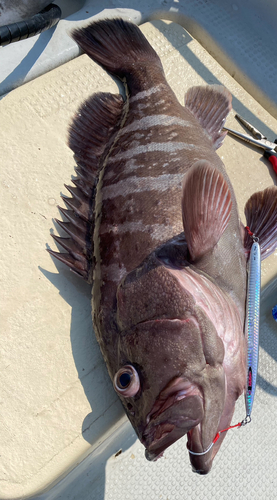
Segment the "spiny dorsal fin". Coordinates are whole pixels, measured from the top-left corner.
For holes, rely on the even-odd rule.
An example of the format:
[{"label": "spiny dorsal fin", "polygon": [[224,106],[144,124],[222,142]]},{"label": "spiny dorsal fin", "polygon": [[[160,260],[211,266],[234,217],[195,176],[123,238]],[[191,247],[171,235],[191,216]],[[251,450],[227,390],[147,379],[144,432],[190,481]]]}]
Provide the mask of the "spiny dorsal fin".
[{"label": "spiny dorsal fin", "polygon": [[206,253],[212,250],[219,240],[226,228],[230,219],[232,203],[231,198],[231,194],[228,185],[223,176],[217,169],[213,167],[205,160],[200,160],[193,165],[185,176],[183,184],[182,209],[184,230],[192,262],[196,260]]},{"label": "spiny dorsal fin", "polygon": [[66,218],[69,222],[71,222],[74,226],[78,228],[78,230],[84,232],[82,233],[86,233],[87,225],[87,223],[77,216],[76,215],[72,210],[67,210],[59,206],[58,207],[58,208],[60,211]]},{"label": "spiny dorsal fin", "polygon": [[212,140],[215,149],[218,149],[221,145],[228,131],[222,132],[222,128],[229,113],[232,108],[232,95],[226,88],[220,85],[212,85],[210,86],[197,86],[189,89],[185,96],[185,105],[199,121],[201,125]]},{"label": "spiny dorsal fin", "polygon": [[51,234],[55,241],[65,249],[67,253],[60,253],[48,250],[50,254],[68,266],[74,273],[83,278],[89,283],[92,283],[93,265],[93,256],[92,223],[81,219],[73,210],[67,210],[61,209],[62,213],[66,216],[69,222],[63,222],[55,219],[56,223],[70,236],[67,238],[62,237]]},{"label": "spiny dorsal fin", "polygon": [[71,223],[72,222],[64,222],[60,221],[56,218],[55,221],[69,236],[68,240],[74,241],[78,244],[81,249],[86,248],[87,253],[90,253],[92,245],[91,241],[90,234],[87,234],[87,224],[85,224],[86,228],[84,232],[82,227],[76,225]]},{"label": "spiny dorsal fin", "polygon": [[60,209],[68,222],[56,221],[63,230],[68,234],[69,238],[53,236],[54,240],[65,249],[68,253],[60,253],[49,250],[50,254],[70,267],[72,271],[92,284],[92,279],[94,263],[93,252],[94,211],[96,188],[99,172],[106,156],[106,152],[112,146],[114,137],[119,126],[123,108],[123,100],[121,96],[101,93],[94,96],[84,103],[79,110],[70,128],[69,145],[74,152],[78,163],[76,170],[78,177],[72,181],[75,186],[65,186],[73,198],[61,197],[70,210]]},{"label": "spiny dorsal fin", "polygon": [[62,253],[53,251],[49,249],[48,248],[48,252],[54,257],[63,263],[70,267],[70,270],[80,277],[81,277],[86,281],[89,283],[92,283],[92,276],[90,280],[90,270],[87,265],[87,260],[84,258],[79,254],[77,259],[76,255],[72,255],[69,253]]},{"label": "spiny dorsal fin", "polygon": [[[272,186],[262,191],[255,193],[250,197],[245,206],[245,214],[248,226],[255,236],[259,238],[259,242],[261,247],[261,258],[264,259],[274,252],[277,247],[277,186]],[[244,245],[247,253],[249,253],[253,242],[252,238],[246,230],[245,233]]]}]

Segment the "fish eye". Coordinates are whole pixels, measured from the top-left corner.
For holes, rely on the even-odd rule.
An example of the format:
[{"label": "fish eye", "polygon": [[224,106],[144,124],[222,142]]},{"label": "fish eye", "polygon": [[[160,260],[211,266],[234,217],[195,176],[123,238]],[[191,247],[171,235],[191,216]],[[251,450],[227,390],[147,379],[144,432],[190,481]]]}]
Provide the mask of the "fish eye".
[{"label": "fish eye", "polygon": [[114,379],[114,387],[116,391],[119,394],[125,397],[132,397],[136,395],[139,390],[140,386],[140,382],[138,373],[132,365],[125,365],[115,374]]}]

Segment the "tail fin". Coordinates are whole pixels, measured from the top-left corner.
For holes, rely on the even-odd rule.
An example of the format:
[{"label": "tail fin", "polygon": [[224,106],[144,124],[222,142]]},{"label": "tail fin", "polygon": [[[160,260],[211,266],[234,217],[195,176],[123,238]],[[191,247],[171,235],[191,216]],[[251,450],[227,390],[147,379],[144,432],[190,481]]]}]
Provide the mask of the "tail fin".
[{"label": "tail fin", "polygon": [[158,56],[138,27],[134,24],[120,19],[104,20],[92,23],[85,28],[77,29],[71,34],[73,38],[84,51],[96,62],[109,72],[122,78],[134,72],[137,65],[144,63],[149,64],[150,62],[162,66]]}]

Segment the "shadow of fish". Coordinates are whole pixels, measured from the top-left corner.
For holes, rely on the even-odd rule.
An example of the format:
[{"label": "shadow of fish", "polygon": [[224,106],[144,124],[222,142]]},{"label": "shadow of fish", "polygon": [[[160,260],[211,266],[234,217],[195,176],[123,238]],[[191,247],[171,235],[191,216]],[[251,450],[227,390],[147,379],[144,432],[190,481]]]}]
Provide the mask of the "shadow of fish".
[{"label": "shadow of fish", "polygon": [[[218,432],[230,424],[236,400],[246,387],[246,348],[243,330],[246,298],[247,262],[251,241],[240,222],[234,193],[223,164],[215,151],[221,144],[225,136],[221,129],[231,108],[231,94],[222,86],[194,87],[187,92],[184,107],[180,104],[166,81],[159,57],[136,26],[119,19],[97,22],[74,32],[73,37],[87,54],[111,73],[122,79],[126,88],[126,97],[104,93],[96,94],[84,103],[71,126],[69,144],[75,154],[78,165],[75,187],[67,186],[73,198],[63,198],[70,210],[61,209],[67,222],[58,222],[71,238],[53,237],[68,253],[49,252],[93,285],[92,296],[94,328],[111,378],[128,416],[146,450],[146,458],[154,461],[176,440],[187,434],[189,450],[195,453],[206,452]],[[246,206],[247,222],[260,239],[263,257],[272,252],[276,245],[276,187],[252,195]],[[222,434],[210,451],[199,456],[190,454],[193,469],[200,474],[207,473],[223,439]]]}]

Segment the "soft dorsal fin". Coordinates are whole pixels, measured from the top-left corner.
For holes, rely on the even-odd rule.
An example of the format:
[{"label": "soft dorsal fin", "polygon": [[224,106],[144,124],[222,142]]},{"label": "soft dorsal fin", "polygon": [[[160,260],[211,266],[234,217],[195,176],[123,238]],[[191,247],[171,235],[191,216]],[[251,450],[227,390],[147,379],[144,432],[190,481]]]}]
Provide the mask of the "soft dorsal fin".
[{"label": "soft dorsal fin", "polygon": [[69,145],[73,151],[78,165],[76,169],[77,178],[72,181],[76,186],[65,186],[73,198],[62,197],[69,210],[60,209],[67,221],[56,221],[63,230],[68,234],[69,238],[60,237],[53,235],[53,237],[67,252],[61,253],[48,250],[50,254],[70,267],[72,271],[90,283],[92,282],[93,264],[94,205],[95,201],[96,186],[103,159],[105,158],[113,144],[113,141],[120,123],[123,110],[123,96],[106,93],[99,93],[88,99],[80,108],[70,128]]},{"label": "soft dorsal fin", "polygon": [[84,162],[87,169],[93,173],[98,174],[99,159],[102,155],[118,124],[123,108],[124,101],[120,94],[116,95],[109,93],[98,93],[89,98],[80,108],[77,113],[69,130],[69,146],[75,154],[78,161]]},{"label": "soft dorsal fin", "polygon": [[222,128],[228,115],[232,108],[232,95],[226,88],[220,85],[213,85],[209,86],[197,86],[189,89],[185,96],[185,107],[190,110],[193,115],[198,119],[201,125],[212,140],[215,149],[218,149],[221,145],[227,133],[227,131],[222,132]]},{"label": "soft dorsal fin", "polygon": [[228,185],[222,174],[206,160],[200,160],[193,165],[185,176],[183,183],[182,209],[184,230],[192,262],[198,259],[206,253],[212,250],[219,240],[227,226],[230,218],[232,204],[231,197],[231,193]]},{"label": "soft dorsal fin", "polygon": [[[259,241],[261,249],[261,258],[264,259],[272,253],[277,247],[277,186],[272,186],[262,191],[255,193],[250,197],[245,206],[245,213],[247,225],[252,233],[259,238]],[[252,238],[246,230],[245,235],[244,244],[247,254],[249,253],[253,242]]]}]

